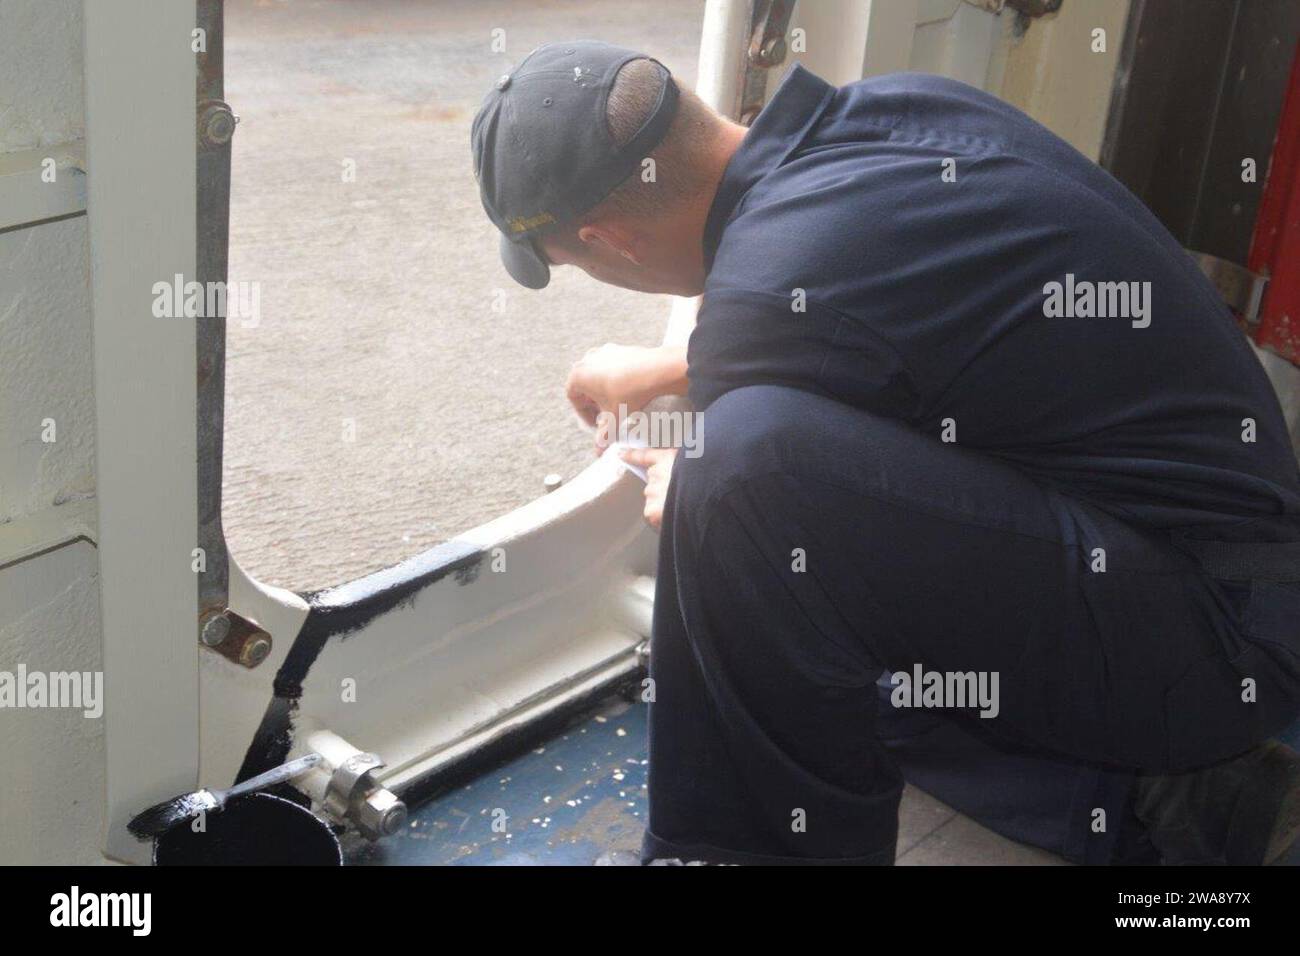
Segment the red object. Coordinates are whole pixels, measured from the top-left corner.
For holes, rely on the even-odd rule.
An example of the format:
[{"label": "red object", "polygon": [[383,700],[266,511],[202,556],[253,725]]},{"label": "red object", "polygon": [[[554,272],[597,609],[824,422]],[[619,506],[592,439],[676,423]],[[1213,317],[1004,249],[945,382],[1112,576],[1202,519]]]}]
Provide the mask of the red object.
[{"label": "red object", "polygon": [[1261,320],[1255,334],[1255,342],[1300,366],[1300,49],[1299,45],[1292,65],[1281,116],[1256,223],[1248,263],[1249,270],[1271,277],[1261,307]]}]

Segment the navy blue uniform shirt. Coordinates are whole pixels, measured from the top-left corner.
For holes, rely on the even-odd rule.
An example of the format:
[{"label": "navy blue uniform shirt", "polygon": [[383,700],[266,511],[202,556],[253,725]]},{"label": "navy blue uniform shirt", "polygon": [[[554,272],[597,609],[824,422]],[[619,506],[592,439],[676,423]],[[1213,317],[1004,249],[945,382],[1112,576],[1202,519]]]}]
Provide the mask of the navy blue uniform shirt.
[{"label": "navy blue uniform shirt", "polygon": [[913,74],[889,75],[835,88],[797,65],[752,126],[726,170],[705,226],[706,289],[688,352],[690,395],[700,410],[731,388],[774,383],[813,391],[903,421],[940,439],[946,426],[958,444],[1000,457],[1035,478],[1147,526],[1198,528],[1211,537],[1290,540],[1300,537],[1300,477],[1275,395],[1244,337],[1192,260],[1150,212],[1116,180],[1042,126],[990,95],[945,78]]}]

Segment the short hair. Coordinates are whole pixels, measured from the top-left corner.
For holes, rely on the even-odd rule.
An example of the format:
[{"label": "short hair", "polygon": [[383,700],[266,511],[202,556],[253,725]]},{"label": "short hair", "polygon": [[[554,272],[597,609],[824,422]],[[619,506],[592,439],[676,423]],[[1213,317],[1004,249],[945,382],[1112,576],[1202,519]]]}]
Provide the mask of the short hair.
[{"label": "short hair", "polygon": [[[643,163],[639,161],[634,172],[592,209],[580,218],[578,226],[612,215],[639,217],[651,216],[703,195],[709,185],[707,169],[700,159],[716,134],[720,120],[717,114],[690,90],[680,88],[677,110],[663,139],[649,154],[654,163],[654,182],[643,181]],[[612,137],[618,146],[624,146],[643,126],[658,102],[665,82],[663,68],[648,59],[628,61],[618,72],[607,99],[606,120]]]}]

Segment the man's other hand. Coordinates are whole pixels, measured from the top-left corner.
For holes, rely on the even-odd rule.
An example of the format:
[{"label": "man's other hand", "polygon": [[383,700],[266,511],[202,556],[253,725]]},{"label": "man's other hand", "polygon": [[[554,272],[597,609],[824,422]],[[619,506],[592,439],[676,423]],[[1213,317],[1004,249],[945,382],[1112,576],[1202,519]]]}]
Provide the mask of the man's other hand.
[{"label": "man's other hand", "polygon": [[627,413],[641,410],[650,401],[660,395],[686,393],[686,361],[685,348],[672,346],[642,347],[607,344],[590,350],[571,368],[566,385],[567,397],[582,420],[590,427],[595,427],[602,412],[617,416],[622,412]]},{"label": "man's other hand", "polygon": [[619,451],[620,458],[627,463],[645,468],[647,473],[647,478],[644,490],[645,505],[643,515],[648,524],[656,530],[660,529],[665,501],[673,466],[678,449],[672,448],[626,448]]}]

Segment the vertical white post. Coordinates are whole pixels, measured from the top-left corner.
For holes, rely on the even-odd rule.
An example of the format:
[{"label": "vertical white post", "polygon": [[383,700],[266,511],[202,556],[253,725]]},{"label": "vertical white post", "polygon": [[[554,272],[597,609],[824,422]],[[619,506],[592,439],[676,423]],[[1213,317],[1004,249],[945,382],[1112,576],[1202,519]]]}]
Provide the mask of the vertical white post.
[{"label": "vertical white post", "polygon": [[[917,0],[818,0],[807,2],[796,2],[790,30],[802,30],[805,48],[802,52],[793,46],[788,64],[799,63],[833,85],[844,85],[869,76],[909,69],[918,9]],[[780,79],[774,76],[768,83],[769,93],[774,91]],[[782,77],[788,69],[788,65],[780,71]]]},{"label": "vertical white post", "polygon": [[863,58],[860,77],[874,76],[908,70],[910,66],[918,12],[918,0],[867,0],[867,31],[863,44]]},{"label": "vertical white post", "polygon": [[[791,28],[803,30],[807,45],[806,52],[790,54],[786,66],[776,69],[767,84],[768,95],[774,92],[791,63],[798,62],[833,84],[842,85],[866,76],[908,69],[919,0],[801,0],[795,6]],[[738,112],[744,79],[753,0],[708,0],[705,10],[696,91],[712,108],[734,118]],[[700,300],[677,298],[673,303],[665,339],[667,344],[685,344],[695,323]]]},{"label": "vertical white post", "polygon": [[697,74],[696,93],[710,106],[719,112],[734,119],[739,108],[746,63],[746,57],[753,0],[708,0],[705,7]]},{"label": "vertical white post", "polygon": [[[734,119],[738,113],[744,77],[752,6],[752,0],[707,0],[703,22],[697,77],[696,92],[704,102],[720,113]],[[695,324],[700,302],[699,297],[674,297],[664,339],[665,344],[685,345]]]},{"label": "vertical white post", "polygon": [[197,531],[195,322],[202,320],[153,316],[154,283],[194,278],[196,240],[195,57],[190,44],[196,18],[194,0],[88,0],[85,4],[85,95],[97,451],[97,487],[105,700],[107,782],[105,852],[121,860],[144,861],[150,849],[124,832],[126,819],[153,801],[195,788],[198,762],[197,585],[191,562]]}]

